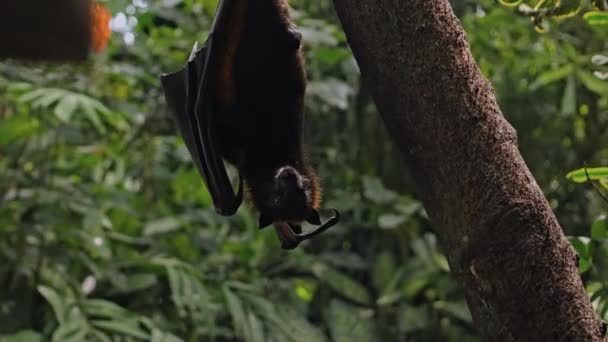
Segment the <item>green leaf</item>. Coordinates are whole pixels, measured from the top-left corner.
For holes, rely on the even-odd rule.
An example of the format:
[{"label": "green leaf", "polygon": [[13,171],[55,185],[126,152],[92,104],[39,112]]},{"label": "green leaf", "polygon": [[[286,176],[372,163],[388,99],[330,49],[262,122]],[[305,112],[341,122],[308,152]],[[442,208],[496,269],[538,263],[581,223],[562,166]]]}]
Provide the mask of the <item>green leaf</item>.
[{"label": "green leaf", "polygon": [[348,83],[335,79],[329,79],[321,82],[317,81],[310,82],[307,88],[307,92],[320,98],[326,103],[331,106],[343,110],[348,109],[350,96],[354,93],[353,88]]},{"label": "green leaf", "polygon": [[586,88],[602,96],[608,96],[608,82],[599,79],[589,72],[583,71],[578,71],[577,75],[579,79],[583,84]]},{"label": "green leaf", "polygon": [[394,229],[398,227],[403,223],[405,222],[406,218],[406,217],[402,215],[398,215],[387,213],[388,214],[383,214],[379,216],[378,221],[378,225],[380,228],[387,229]]},{"label": "green leaf", "polygon": [[71,120],[72,116],[78,105],[77,97],[69,95],[62,98],[57,105],[54,110],[55,115],[57,116],[60,121],[64,122],[68,122]]},{"label": "green leaf", "polygon": [[576,83],[576,79],[573,77],[569,77],[562,97],[561,110],[562,114],[575,114],[577,111],[577,104]]},{"label": "green leaf", "polygon": [[171,291],[171,296],[175,306],[178,310],[178,314],[185,317],[186,313],[183,309],[185,305],[183,301],[183,297],[181,296],[180,289],[182,288],[181,281],[182,279],[178,268],[174,267],[167,266],[166,271],[167,269],[167,274]]},{"label": "green leaf", "polygon": [[98,299],[89,299],[82,302],[82,307],[88,316],[97,317],[113,318],[120,317],[133,316],[126,309],[112,302],[104,300]]},{"label": "green leaf", "polygon": [[566,64],[557,68],[546,71],[540,74],[537,78],[530,86],[530,90],[534,91],[539,88],[543,87],[561,80],[571,75],[574,71],[574,67],[570,64]]},{"label": "green leaf", "polygon": [[377,336],[376,327],[372,310],[366,310],[358,308],[354,306],[338,300],[332,300],[327,308],[324,312],[325,321],[328,322],[332,341],[339,342],[352,342],[350,341],[366,342],[379,341],[379,336]]},{"label": "green leaf", "polygon": [[95,126],[98,132],[105,133],[105,128],[101,120],[99,114],[103,115],[107,120],[118,128],[124,128],[127,126],[123,119],[112,114],[110,110],[99,101],[86,95],[63,89],[53,88],[40,88],[21,95],[18,100],[25,103],[29,103],[33,108],[48,108],[57,103],[54,109],[54,113],[62,122],[66,122],[70,121],[73,115],[78,109],[82,110],[82,114]]},{"label": "green leaf", "polygon": [[67,306],[64,301],[58,293],[53,289],[49,287],[40,284],[37,288],[39,292],[47,301],[51,306],[53,310],[55,317],[59,324],[63,324],[66,318],[67,312]]},{"label": "green leaf", "polygon": [[[175,197],[175,201],[179,203],[190,202],[197,202],[202,207],[211,207],[213,203],[212,199],[207,187],[204,184],[197,170],[193,167],[181,168],[172,180],[172,186]],[[188,154],[188,160],[190,158]]]},{"label": "green leaf", "polygon": [[401,309],[399,321],[399,330],[405,333],[411,333],[419,330],[423,330],[426,326],[430,324],[430,320],[429,315],[427,311],[424,307],[417,307],[408,305],[404,305]]},{"label": "green leaf", "polygon": [[[288,337],[290,341],[299,342],[317,341],[322,342],[326,340],[324,336],[319,329],[309,323],[304,316],[293,309],[289,307],[274,304],[265,298],[251,293],[242,293],[242,298],[248,303],[251,308],[251,312],[255,312],[258,316],[262,318],[265,324],[273,334],[273,337],[277,338],[281,341]],[[256,334],[252,331],[252,326],[248,325],[250,331],[245,333],[245,337],[250,338]]]},{"label": "green leaf", "polygon": [[97,330],[93,330],[88,333],[91,335],[93,341],[98,342],[113,342],[112,338],[105,333],[101,331]]},{"label": "green leaf", "polygon": [[152,331],[150,342],[184,342],[183,340],[169,333],[165,333],[160,330],[155,328]]},{"label": "green leaf", "polygon": [[589,11],[583,15],[584,20],[590,25],[608,25],[608,11]]},{"label": "green leaf", "polygon": [[86,341],[86,337],[89,332],[89,327],[86,321],[82,319],[76,319],[67,321],[63,324],[61,324],[57,330],[55,330],[52,336],[52,342],[79,342]]},{"label": "green leaf", "polygon": [[582,274],[586,272],[591,268],[592,264],[591,260],[587,259],[581,258],[579,260],[579,273]]},{"label": "green leaf", "polygon": [[319,262],[314,262],[311,268],[313,273],[320,281],[325,283],[338,293],[356,302],[363,304],[370,304],[371,300],[371,297],[366,288],[351,278],[324,264]]},{"label": "green leaf", "polygon": [[248,321],[249,325],[251,328],[251,333],[250,340],[253,342],[264,342],[266,341],[264,332],[264,328],[261,322],[256,316],[256,315],[249,311],[248,316]]},{"label": "green leaf", "polygon": [[203,3],[203,7],[207,10],[209,15],[213,15],[214,14],[218,4],[218,0],[203,0],[202,3]]},{"label": "green leaf", "polygon": [[240,336],[244,336],[246,332],[250,331],[249,324],[242,301],[227,287],[229,286],[224,286],[223,289],[224,296],[226,299],[230,313],[231,314],[235,329]]},{"label": "green leaf", "polygon": [[149,333],[142,328],[137,320],[123,320],[125,319],[117,320],[121,318],[119,316],[113,320],[92,320],[91,325],[98,329],[105,330],[105,331],[135,338],[143,340],[149,340],[150,336]]},{"label": "green leaf", "polygon": [[608,301],[601,301],[600,306],[600,315],[602,319],[605,319],[606,315],[606,314],[608,311]]},{"label": "green leaf", "polygon": [[434,309],[447,314],[455,318],[468,323],[472,323],[472,318],[466,302],[462,301],[456,302],[438,301],[433,303],[433,307]]},{"label": "green leaf", "polygon": [[351,55],[349,51],[345,49],[341,48],[329,47],[320,46],[316,51],[315,55],[316,59],[317,59],[325,64],[330,65],[336,65],[341,62],[348,59]]},{"label": "green leaf", "polygon": [[11,335],[0,335],[0,341],[5,342],[42,342],[42,335],[36,331],[30,330],[23,330]]},{"label": "green leaf", "polygon": [[396,271],[392,273],[390,280],[383,289],[375,303],[379,306],[391,305],[401,299],[404,295],[403,291],[399,288],[404,278],[405,272],[405,268],[401,267]]},{"label": "green leaf", "polygon": [[372,281],[376,290],[379,291],[383,291],[389,284],[393,278],[395,274],[396,262],[394,257],[392,253],[386,251],[382,251],[376,258],[372,273]]},{"label": "green leaf", "polygon": [[152,287],[158,283],[158,279],[156,275],[149,273],[142,273],[140,274],[134,274],[127,277],[126,282],[126,290],[131,291],[129,292],[141,291]]},{"label": "green leaf", "polygon": [[99,115],[96,110],[96,107],[92,104],[84,99],[84,97],[80,97],[79,99],[81,107],[83,111],[83,115],[90,121],[100,134],[105,134],[106,130],[102,123]]},{"label": "green leaf", "polygon": [[40,88],[27,93],[19,97],[18,101],[26,103],[30,103],[32,107],[37,108],[45,108],[50,107],[53,103],[57,101],[61,98],[67,94],[64,90],[48,88]]},{"label": "green leaf", "polygon": [[[584,183],[588,181],[588,179],[593,180],[602,180],[608,178],[608,167],[598,167],[596,168],[586,168],[586,172],[584,168],[579,169],[569,172],[566,176],[566,178],[571,180],[577,183]],[[586,177],[588,172],[589,177],[590,178]]]},{"label": "green leaf", "polygon": [[168,217],[156,220],[147,222],[144,227],[143,232],[143,236],[149,236],[161,234],[165,234],[179,230],[181,226],[181,224],[176,218],[172,217]]},{"label": "green leaf", "polygon": [[322,342],[326,341],[325,335],[316,327],[307,321],[305,317],[297,312],[293,309],[285,306],[280,306],[277,311],[277,319],[272,320],[273,324],[280,329],[295,342],[310,342],[308,341]]},{"label": "green leaf", "polygon": [[590,252],[590,246],[589,248],[590,239],[586,237],[573,237],[569,239],[571,243],[579,255],[581,260],[582,259],[588,259],[591,257]]},{"label": "green leaf", "polygon": [[380,307],[385,306],[389,306],[394,304],[398,302],[404,297],[402,293],[398,292],[392,292],[380,295],[376,301],[376,305]]},{"label": "green leaf", "polygon": [[437,249],[433,249],[432,254],[433,259],[434,263],[440,270],[445,272],[449,272],[450,270],[449,264],[446,256],[438,251]]},{"label": "green leaf", "polygon": [[31,83],[15,81],[8,84],[7,89],[8,93],[16,93],[16,94],[28,92],[32,90],[33,86]]},{"label": "green leaf", "polygon": [[516,6],[520,4],[524,0],[499,0],[499,3],[506,6]]},{"label": "green leaf", "polygon": [[409,281],[405,282],[404,292],[405,296],[409,299],[413,299],[415,297],[427,286],[429,282],[429,278],[414,278]]},{"label": "green leaf", "polygon": [[40,127],[40,122],[35,118],[30,116],[20,115],[18,116],[10,116],[0,120],[0,145],[5,145],[30,136],[37,132]]},{"label": "green leaf", "polygon": [[382,183],[379,179],[366,176],[363,177],[364,196],[369,200],[377,204],[387,204],[395,201],[398,197],[397,193],[391,190],[386,189]]},{"label": "green leaf", "polygon": [[593,302],[602,297],[606,296],[606,288],[602,287],[602,284],[598,283],[589,282],[587,285],[587,291],[590,295],[590,301]]},{"label": "green leaf", "polygon": [[593,222],[591,229],[591,236],[593,239],[600,240],[607,239],[608,237],[608,225],[605,216],[602,216]]},{"label": "green leaf", "polygon": [[[243,301],[247,303],[248,311],[254,312],[263,319],[265,325],[269,327],[271,331],[274,331],[274,336],[276,337],[285,335],[293,340],[296,339],[292,334],[293,330],[288,327],[285,317],[277,312],[277,305],[276,305],[265,298],[255,294],[243,292],[242,297]],[[249,323],[243,326],[245,339],[250,339],[254,334],[252,330],[253,328]],[[278,340],[285,340],[282,338]]]},{"label": "green leaf", "polygon": [[[198,287],[192,282],[198,281],[192,277],[183,269],[179,267],[169,267],[167,269],[171,291],[171,296],[180,316],[186,317],[190,308],[195,307],[194,297],[195,295],[193,288]],[[196,297],[200,294],[197,290]]]}]

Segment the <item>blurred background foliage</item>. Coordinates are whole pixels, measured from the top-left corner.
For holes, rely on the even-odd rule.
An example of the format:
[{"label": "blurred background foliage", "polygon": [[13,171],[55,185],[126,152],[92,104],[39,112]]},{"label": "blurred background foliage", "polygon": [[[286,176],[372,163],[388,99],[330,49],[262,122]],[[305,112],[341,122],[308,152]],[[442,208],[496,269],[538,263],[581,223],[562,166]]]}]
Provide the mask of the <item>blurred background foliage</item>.
[{"label": "blurred background foliage", "polygon": [[[294,15],[304,37],[308,77],[306,138],[309,155],[321,175],[327,206],[339,208],[344,216],[340,225],[289,254],[281,250],[274,232],[256,229],[257,214],[245,206],[232,219],[215,215],[208,194],[167,111],[157,77],[183,64],[195,40],[204,41],[218,0],[108,0],[114,33],[109,48],[82,65],[51,66],[7,61],[0,63],[0,341],[478,341],[461,288],[450,274],[447,259],[420,203],[416,199],[414,186],[360,78],[357,67],[329,0],[293,0]],[[492,81],[505,115],[518,131],[521,150],[581,256],[581,271],[600,314],[608,312],[607,225],[603,214],[608,206],[590,187],[567,181],[566,172],[584,166],[608,165],[608,83],[600,78],[606,71],[600,60],[608,51],[608,26],[592,25],[579,14],[565,21],[546,20],[544,34],[536,32],[527,15],[489,0],[473,1],[457,0],[452,2],[468,33],[473,51],[483,73]]]}]

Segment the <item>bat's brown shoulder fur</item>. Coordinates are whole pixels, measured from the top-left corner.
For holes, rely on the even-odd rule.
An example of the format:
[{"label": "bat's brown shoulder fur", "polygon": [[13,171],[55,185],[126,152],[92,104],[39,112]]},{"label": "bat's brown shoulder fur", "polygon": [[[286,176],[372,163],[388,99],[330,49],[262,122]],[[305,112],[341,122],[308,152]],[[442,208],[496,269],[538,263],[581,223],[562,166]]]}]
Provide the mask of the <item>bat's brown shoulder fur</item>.
[{"label": "bat's brown shoulder fur", "polygon": [[[313,169],[305,159],[302,140],[302,124],[304,113],[304,96],[306,85],[306,77],[301,46],[301,35],[296,31],[289,14],[288,0],[230,0],[235,7],[222,25],[224,29],[219,32],[216,47],[219,57],[213,67],[215,71],[213,87],[216,110],[219,116],[217,139],[224,158],[238,167],[244,178],[254,204],[261,212],[276,211],[277,202],[285,201],[279,207],[301,208],[288,216],[299,216],[284,218],[302,220],[310,209],[320,207],[321,191],[318,179]],[[292,184],[304,184],[306,197],[305,206],[294,196],[280,197],[277,193],[279,171],[287,166],[293,168],[301,181]]]}]

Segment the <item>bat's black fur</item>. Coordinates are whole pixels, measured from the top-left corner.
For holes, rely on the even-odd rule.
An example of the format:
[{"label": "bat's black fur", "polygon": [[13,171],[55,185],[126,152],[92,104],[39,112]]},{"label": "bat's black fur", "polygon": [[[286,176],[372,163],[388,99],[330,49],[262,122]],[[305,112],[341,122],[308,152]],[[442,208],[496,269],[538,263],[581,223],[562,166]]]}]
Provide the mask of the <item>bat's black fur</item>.
[{"label": "bat's black fur", "polygon": [[[320,191],[315,175],[303,158],[302,137],[303,102],[306,84],[302,53],[300,48],[301,36],[294,30],[288,17],[287,4],[285,0],[264,0],[255,2],[240,1],[246,8],[240,16],[236,15],[230,18],[230,29],[235,31],[226,33],[229,39],[223,39],[220,48],[224,51],[221,55],[229,55],[229,51],[236,51],[232,61],[225,59],[218,61],[229,65],[216,65],[215,98],[220,100],[215,103],[219,119],[218,132],[219,146],[225,159],[238,166],[245,180],[254,203],[261,213],[271,214],[273,220],[302,221],[308,217],[310,209],[318,207]],[[223,78],[231,75],[234,81],[228,82]],[[228,103],[220,103],[228,97]],[[290,195],[282,197],[281,192]],[[232,72],[225,70],[232,67]],[[228,86],[233,89],[223,89]]]},{"label": "bat's black fur", "polygon": [[[233,214],[240,203],[240,193],[234,196],[222,165],[216,161],[216,154],[236,166],[244,180],[253,203],[260,212],[260,228],[274,223],[284,248],[294,248],[300,241],[324,231],[337,222],[338,214],[312,233],[299,236],[302,220],[321,225],[317,210],[320,204],[321,192],[318,180],[312,168],[305,160],[302,141],[303,102],[306,85],[304,62],[301,50],[301,36],[295,29],[289,16],[287,0],[222,0],[212,33],[205,47],[197,52],[184,70],[162,77],[168,102],[177,112],[178,123],[188,146],[212,194],[216,208],[222,214]],[[180,103],[176,98],[186,91],[186,104]],[[191,100],[198,93],[196,101]]]}]

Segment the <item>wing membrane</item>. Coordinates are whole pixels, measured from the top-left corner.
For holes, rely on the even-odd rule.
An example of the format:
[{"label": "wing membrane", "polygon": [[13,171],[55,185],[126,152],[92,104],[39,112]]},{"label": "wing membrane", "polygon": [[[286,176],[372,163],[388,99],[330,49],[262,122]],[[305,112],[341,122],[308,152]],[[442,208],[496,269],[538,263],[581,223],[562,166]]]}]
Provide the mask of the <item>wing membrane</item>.
[{"label": "wing membrane", "polygon": [[207,41],[200,50],[195,43],[193,51],[185,67],[176,72],[160,76],[167,102],[173,113],[179,129],[195,164],[206,184],[213,200],[215,209],[220,215],[230,215],[234,214],[242,202],[243,194],[242,178],[239,172],[239,180],[238,189],[235,193],[225,168],[214,134],[214,130],[217,114],[213,110],[210,88],[210,79],[214,76],[210,67],[215,59],[220,58],[213,48],[213,42],[217,31],[221,29],[221,23],[228,10],[227,3],[232,0],[221,0],[212,30]]}]

